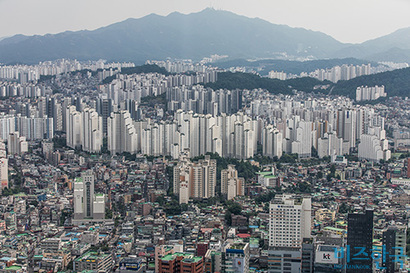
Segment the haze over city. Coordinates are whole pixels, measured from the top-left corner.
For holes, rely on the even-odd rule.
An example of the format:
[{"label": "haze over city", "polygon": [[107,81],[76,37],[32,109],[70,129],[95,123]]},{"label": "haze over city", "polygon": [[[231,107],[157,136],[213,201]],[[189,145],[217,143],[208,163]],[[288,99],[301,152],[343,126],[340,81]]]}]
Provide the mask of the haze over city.
[{"label": "haze over city", "polygon": [[0,0],[0,37],[5,37],[17,34],[31,35],[63,32],[67,30],[74,31],[86,29],[91,30],[124,20],[128,18],[139,18],[152,13],[164,15],[174,12],[188,13],[197,12],[208,7],[225,10],[249,17],[257,17],[276,24],[284,24],[294,27],[301,27],[323,32],[342,42],[349,43],[359,43],[391,33],[398,29],[410,27],[410,18],[408,14],[410,7],[410,1],[402,0],[314,0],[310,1],[292,0],[283,1],[279,0],[238,1],[232,0],[194,1],[186,0],[168,1],[160,0],[148,1],[120,0],[116,1],[104,0],[75,0],[69,1],[57,0]]}]

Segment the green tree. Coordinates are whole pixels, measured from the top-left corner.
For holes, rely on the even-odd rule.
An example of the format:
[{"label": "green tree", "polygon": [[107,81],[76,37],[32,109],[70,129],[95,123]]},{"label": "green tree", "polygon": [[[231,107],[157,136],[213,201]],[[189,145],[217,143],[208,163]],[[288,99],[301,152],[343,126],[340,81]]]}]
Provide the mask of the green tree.
[{"label": "green tree", "polygon": [[232,222],[232,214],[228,209],[225,214],[225,220],[227,225],[230,226],[231,226]]},{"label": "green tree", "polygon": [[105,212],[105,219],[112,219],[113,215],[113,213],[111,209],[107,208]]},{"label": "green tree", "polygon": [[335,177],[335,174],[336,168],[334,164],[332,164],[330,168],[330,173],[332,177]]},{"label": "green tree", "polygon": [[232,213],[232,214],[237,215],[241,214],[242,210],[242,206],[238,203],[236,202],[228,201],[227,204],[227,210]]}]

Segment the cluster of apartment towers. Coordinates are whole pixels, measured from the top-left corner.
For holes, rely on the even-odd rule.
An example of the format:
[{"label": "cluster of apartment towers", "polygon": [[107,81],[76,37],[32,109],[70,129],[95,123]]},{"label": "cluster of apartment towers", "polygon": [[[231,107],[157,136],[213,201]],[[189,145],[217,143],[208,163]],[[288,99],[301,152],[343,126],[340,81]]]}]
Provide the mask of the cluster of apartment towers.
[{"label": "cluster of apartment towers", "polygon": [[[179,198],[179,204],[189,203],[189,199],[201,199],[214,197],[216,188],[217,172],[217,163],[215,159],[211,159],[209,155],[206,155],[203,159],[193,162],[190,159],[189,149],[186,149],[184,153],[181,154],[177,165],[173,169],[173,191]],[[221,171],[221,193],[226,196],[228,200],[230,200],[237,196],[244,196],[245,181],[243,177],[238,177],[238,173],[234,165],[228,165],[228,168]]]},{"label": "cluster of apartment towers", "polygon": [[343,155],[349,153],[352,148],[356,147],[356,141],[360,140],[358,157],[374,161],[382,159],[388,160],[390,156],[384,128],[384,119],[364,109],[340,109],[335,111],[333,119],[328,121],[304,121],[300,115],[294,115],[274,125],[262,117],[253,118],[241,112],[231,115],[223,114],[215,116],[177,110],[174,114],[174,120],[154,122],[150,119],[134,120],[127,110],[112,112],[108,118],[104,119],[94,109],[86,108],[81,111],[77,111],[75,106],[69,106],[66,113],[67,121],[67,147],[78,148],[91,153],[97,153],[101,151],[104,135],[107,136],[108,150],[113,154],[127,152],[132,154],[139,153],[151,156],[170,156],[177,160],[182,152],[189,148],[190,156],[194,157],[208,153],[217,153],[221,156],[242,159],[252,158],[257,152],[258,143],[262,144],[262,153],[266,156],[280,158],[283,153],[294,153],[301,157],[311,157],[312,146],[318,151],[319,157]]}]

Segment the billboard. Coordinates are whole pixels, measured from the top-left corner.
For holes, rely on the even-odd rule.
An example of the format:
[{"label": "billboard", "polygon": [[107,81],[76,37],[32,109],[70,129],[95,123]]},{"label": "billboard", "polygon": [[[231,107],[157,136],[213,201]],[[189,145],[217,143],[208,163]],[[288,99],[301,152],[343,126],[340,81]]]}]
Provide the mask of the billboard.
[{"label": "billboard", "polygon": [[315,260],[316,263],[329,264],[337,264],[339,263],[339,259],[337,258],[335,252],[336,254],[335,248],[336,250],[337,246],[326,246],[322,245],[321,247],[320,245],[316,251]]}]

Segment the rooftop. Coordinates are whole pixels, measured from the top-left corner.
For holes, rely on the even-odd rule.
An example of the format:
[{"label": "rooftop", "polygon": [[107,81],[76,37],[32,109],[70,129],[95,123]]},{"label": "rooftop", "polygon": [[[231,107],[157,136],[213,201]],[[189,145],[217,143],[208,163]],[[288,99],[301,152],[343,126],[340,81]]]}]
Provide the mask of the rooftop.
[{"label": "rooftop", "polygon": [[14,270],[19,270],[23,267],[19,266],[11,266],[4,269],[7,270],[11,270],[9,271]]},{"label": "rooftop", "polygon": [[107,257],[110,254],[94,252],[91,251],[84,254],[76,259],[74,260],[77,261],[92,260],[96,260]]},{"label": "rooftop", "polygon": [[81,177],[77,177],[76,179],[75,177],[75,182],[80,183],[84,182],[83,181],[83,178]]},{"label": "rooftop", "polygon": [[182,261],[185,263],[196,263],[200,261],[201,259],[202,261],[202,257],[193,257],[191,258],[186,258]]},{"label": "rooftop", "polygon": [[235,249],[242,250],[244,249],[246,245],[242,243],[234,243],[236,244],[232,244],[229,248],[230,249]]}]

